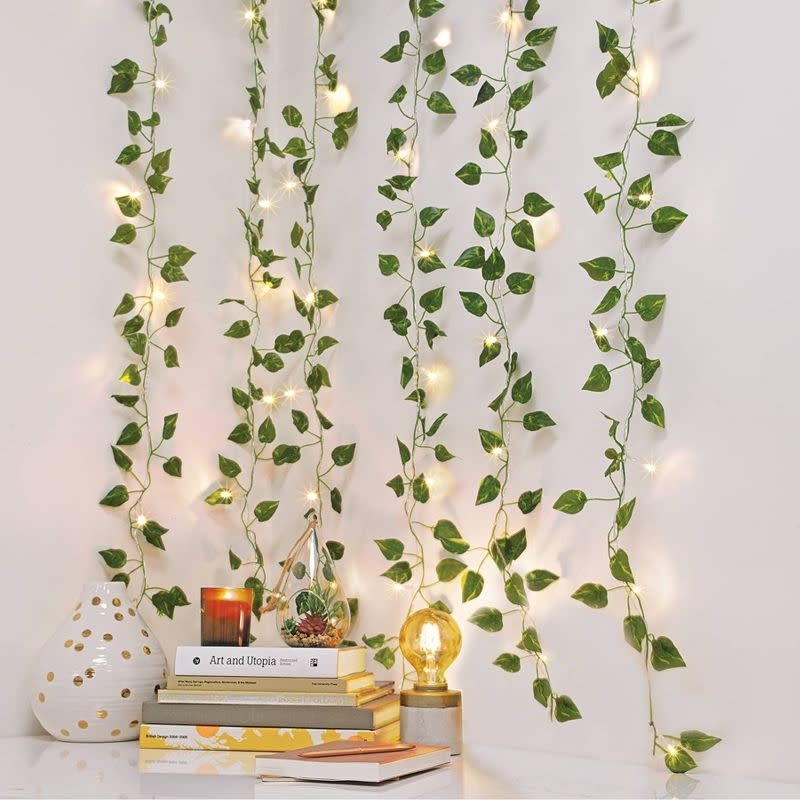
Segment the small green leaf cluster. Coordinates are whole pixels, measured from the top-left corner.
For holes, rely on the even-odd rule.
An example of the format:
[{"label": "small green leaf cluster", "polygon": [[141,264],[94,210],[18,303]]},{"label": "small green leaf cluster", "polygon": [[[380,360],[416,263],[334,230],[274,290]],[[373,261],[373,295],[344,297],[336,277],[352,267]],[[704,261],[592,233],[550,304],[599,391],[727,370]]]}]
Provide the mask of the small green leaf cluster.
[{"label": "small green leaf cluster", "polygon": [[[385,558],[392,563],[381,575],[399,586],[417,580],[405,613],[407,617],[418,603],[450,610],[441,600],[434,601],[429,592],[439,583],[453,580],[464,567],[457,559],[443,559],[435,567],[435,577],[429,574],[425,545],[431,530],[436,538],[437,526],[430,526],[419,519],[419,506],[431,501],[429,479],[424,473],[438,462],[445,462],[455,457],[437,437],[448,415],[444,412],[429,418],[424,360],[446,333],[434,318],[444,305],[445,287],[426,277],[446,267],[433,246],[434,227],[442,220],[448,209],[432,205],[420,207],[415,197],[415,155],[420,129],[420,108],[422,101],[433,114],[456,113],[443,92],[426,90],[430,79],[446,69],[444,49],[435,49],[423,55],[423,35],[420,21],[433,16],[445,6],[437,0],[410,0],[413,31],[401,30],[397,41],[382,56],[383,61],[407,64],[413,81],[399,85],[389,99],[407,125],[391,128],[386,140],[387,152],[398,166],[378,188],[379,195],[390,203],[375,219],[384,231],[397,219],[409,222],[408,250],[406,254],[383,253],[378,256],[378,272],[400,284],[399,298],[384,310],[383,316],[391,329],[406,345],[400,366],[399,383],[407,401],[411,403],[414,417],[409,430],[396,438],[400,463],[398,472],[385,483],[402,502],[405,524],[411,544],[407,553],[405,543],[396,538],[374,540]],[[388,669],[394,665],[398,648],[397,637],[381,633],[362,638],[374,651],[374,659]],[[461,550],[449,552],[463,552],[470,546],[459,538]]]},{"label": "small green leaf cluster", "polygon": [[144,292],[140,294],[125,293],[115,308],[114,317],[120,319],[120,335],[131,353],[119,379],[127,391],[111,395],[115,402],[130,411],[134,418],[125,424],[111,449],[114,464],[123,472],[122,481],[109,489],[100,501],[100,505],[114,508],[127,507],[129,536],[134,550],[133,556],[123,549],[109,548],[99,552],[106,566],[114,572],[112,579],[129,586],[133,578],[138,581],[137,607],[146,596],[159,614],[172,618],[175,608],[190,604],[179,585],[167,589],[150,584],[147,571],[146,548],[165,549],[164,537],[168,529],[146,515],[146,498],[153,479],[153,462],[160,462],[165,475],[178,478],[183,474],[180,456],[164,454],[163,449],[176,432],[178,413],[171,413],[164,417],[159,431],[154,429],[149,407],[151,401],[153,374],[158,359],[169,369],[179,367],[179,354],[174,344],[162,342],[163,332],[176,327],[182,319],[184,307],[172,308],[161,317],[160,301],[166,297],[160,283],[169,284],[188,280],[184,268],[196,253],[182,244],[171,244],[165,253],[157,254],[157,201],[170,184],[171,148],[158,150],[157,133],[162,119],[155,105],[161,81],[158,77],[158,49],[167,42],[166,24],[172,22],[172,13],[166,5],[147,1],[142,4],[152,52],[152,62],[148,71],[131,59],[125,58],[113,66],[108,95],[125,95],[139,84],[149,86],[150,102],[146,115],[133,109],[127,110],[127,127],[133,142],[123,147],[116,159],[116,164],[140,170],[146,188],[144,193],[133,191],[115,198],[118,209],[127,220],[116,228],[110,241],[123,246],[131,246],[141,235],[145,240]]},{"label": "small green leaf cluster", "polygon": [[[635,96],[634,117],[620,150],[595,157],[594,162],[611,185],[608,194],[595,185],[583,194],[589,206],[597,216],[610,207],[621,237],[621,260],[605,255],[586,260],[580,264],[592,281],[612,283],[593,311],[588,329],[596,348],[612,362],[610,367],[602,361],[592,366],[582,388],[586,391],[605,392],[610,388],[614,371],[629,377],[629,401],[620,418],[604,414],[609,423],[604,473],[614,494],[609,498],[589,498],[583,489],[568,489],[555,500],[554,509],[569,515],[579,514],[594,499],[612,501],[616,510],[608,532],[609,571],[616,584],[610,587],[598,582],[583,583],[571,596],[591,609],[603,609],[609,604],[609,593],[619,590],[625,594],[626,612],[622,624],[625,641],[641,655],[646,670],[662,671],[686,666],[682,654],[669,637],[652,633],[646,618],[640,587],[636,584],[629,554],[620,544],[621,535],[632,520],[637,500],[628,496],[628,470],[633,422],[637,410],[650,425],[665,428],[665,412],[662,404],[646,387],[659,371],[661,360],[649,356],[642,341],[633,333],[632,321],[651,322],[660,317],[667,297],[663,294],[636,295],[637,260],[632,240],[633,231],[648,228],[659,234],[669,233],[682,224],[688,214],[668,204],[650,211],[655,195],[651,174],[630,175],[632,143],[642,137],[651,153],[663,157],[680,157],[679,139],[671,129],[687,126],[686,120],[672,113],[648,122],[641,119],[641,99],[634,44],[634,24],[628,45],[622,45],[619,32],[597,21],[600,52],[609,56],[595,83],[602,99],[619,89]],[[653,753],[662,751],[667,768],[679,774],[697,766],[689,751],[701,752],[713,746],[721,740],[699,731],[685,731],[678,737],[660,734],[654,721],[652,694],[649,702]],[[614,324],[602,325],[594,320],[616,312]],[[634,21],[639,1],[631,0]],[[642,213],[650,214],[648,222],[639,222]]]}]

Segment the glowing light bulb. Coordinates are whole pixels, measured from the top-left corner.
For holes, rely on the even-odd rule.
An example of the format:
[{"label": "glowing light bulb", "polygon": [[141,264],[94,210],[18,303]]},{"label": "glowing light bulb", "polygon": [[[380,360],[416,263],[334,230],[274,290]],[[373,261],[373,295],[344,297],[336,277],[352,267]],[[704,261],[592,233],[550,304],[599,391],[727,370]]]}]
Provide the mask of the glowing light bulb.
[{"label": "glowing light bulb", "polygon": [[642,587],[637,584],[630,584],[629,588],[630,588],[631,593],[632,593],[637,596],[642,592]]},{"label": "glowing light bulb", "polygon": [[232,499],[233,495],[232,491],[228,489],[224,489],[220,491],[220,498],[227,500],[228,500]]},{"label": "glowing light bulb", "polygon": [[430,368],[428,369],[424,369],[423,372],[427,382],[432,385],[440,381],[442,376],[438,369],[434,368]]},{"label": "glowing light bulb", "polygon": [[500,446],[496,446],[491,449],[491,455],[499,459],[504,453],[504,448]]},{"label": "glowing light bulb", "polygon": [[498,118],[492,118],[487,121],[484,127],[487,131],[491,132],[495,132],[499,128],[501,124],[501,120]]},{"label": "glowing light bulb", "polygon": [[136,518],[135,524],[137,528],[142,528],[148,523],[148,518],[143,514],[139,514]]},{"label": "glowing light bulb", "polygon": [[274,209],[276,205],[274,201],[271,197],[267,196],[263,196],[258,199],[257,203],[258,207],[267,212],[268,212]]},{"label": "glowing light bulb", "polygon": [[627,73],[627,77],[631,80],[635,82],[638,80],[639,75],[637,70],[635,67],[631,67]]},{"label": "glowing light bulb", "polygon": [[277,401],[276,395],[270,393],[265,395],[262,399],[262,402],[269,407],[271,407],[275,405]]},{"label": "glowing light bulb", "polygon": [[412,157],[412,149],[408,146],[403,146],[396,151],[393,156],[396,161],[405,163],[409,163]]},{"label": "glowing light bulb", "polygon": [[319,497],[318,493],[314,490],[308,490],[305,494],[305,498],[307,502],[313,503],[318,501]]},{"label": "glowing light bulb", "polygon": [[154,303],[158,303],[162,302],[166,299],[167,295],[163,290],[159,288],[155,288],[151,295],[151,301]]},{"label": "glowing light bulb", "polygon": [[317,0],[317,8],[321,10],[326,9],[328,5],[328,0]]},{"label": "glowing light bulb", "polygon": [[445,673],[460,652],[461,646],[461,633],[453,617],[448,613],[432,608],[426,608],[418,611],[408,617],[401,628],[399,638],[401,651],[417,673],[417,679],[414,688],[419,691],[440,691],[448,689]]},{"label": "glowing light bulb", "polygon": [[643,470],[650,475],[654,475],[657,471],[658,467],[657,463],[651,460],[643,464]]},{"label": "glowing light bulb", "polygon": [[652,194],[648,192],[644,192],[638,195],[638,200],[643,203],[649,203],[652,199]]},{"label": "glowing light bulb", "polygon": [[668,755],[673,756],[677,755],[678,751],[678,748],[674,745],[670,745],[667,747],[667,751]]},{"label": "glowing light bulb", "polygon": [[299,182],[293,178],[288,177],[283,180],[282,184],[282,188],[287,192],[292,192],[299,187]]},{"label": "glowing light bulb", "polygon": [[437,35],[434,39],[434,43],[440,48],[444,48],[448,46],[452,43],[452,37],[450,29],[444,27]]},{"label": "glowing light bulb", "polygon": [[295,388],[290,387],[283,391],[283,397],[290,400],[293,399],[297,396],[298,392]]},{"label": "glowing light bulb", "polygon": [[485,336],[483,340],[484,347],[488,348],[496,345],[499,341],[497,337],[493,335]]},{"label": "glowing light bulb", "polygon": [[170,87],[170,83],[169,79],[165,76],[156,76],[154,82],[155,89],[160,92],[168,90]]},{"label": "glowing light bulb", "polygon": [[609,332],[607,328],[604,327],[595,329],[595,337],[599,339],[607,337]]},{"label": "glowing light bulb", "polygon": [[549,659],[547,655],[543,653],[539,653],[538,656],[539,660],[544,663],[548,663]]},{"label": "glowing light bulb", "polygon": [[244,13],[244,17],[245,21],[249,22],[253,22],[256,18],[256,12],[252,9],[247,9]]},{"label": "glowing light bulb", "polygon": [[334,591],[338,588],[338,583],[336,582],[338,581],[334,580],[329,583],[330,590]]},{"label": "glowing light bulb", "polygon": [[307,306],[314,306],[316,299],[316,293],[312,290],[307,293],[304,298],[304,301]]},{"label": "glowing light bulb", "polygon": [[504,9],[498,16],[498,20],[499,24],[506,27],[510,27],[512,23],[513,16],[510,10]]},{"label": "glowing light bulb", "polygon": [[338,83],[336,89],[326,91],[326,98],[330,112],[334,115],[345,111],[349,108],[352,102],[352,97],[348,87],[341,83]]},{"label": "glowing light bulb", "polygon": [[417,256],[421,259],[429,259],[433,257],[436,253],[436,251],[429,247],[423,245],[423,248],[418,250]]},{"label": "glowing light bulb", "polygon": [[128,193],[131,198],[138,199],[141,197],[141,193],[139,190],[133,189],[128,192]]},{"label": "glowing light bulb", "polygon": [[404,592],[405,590],[403,585],[401,584],[393,583],[392,586],[392,590],[393,590],[395,594],[400,594]]},{"label": "glowing light bulb", "polygon": [[251,119],[239,118],[228,118],[225,128],[225,133],[226,137],[248,142],[252,140],[253,134],[254,124]]}]

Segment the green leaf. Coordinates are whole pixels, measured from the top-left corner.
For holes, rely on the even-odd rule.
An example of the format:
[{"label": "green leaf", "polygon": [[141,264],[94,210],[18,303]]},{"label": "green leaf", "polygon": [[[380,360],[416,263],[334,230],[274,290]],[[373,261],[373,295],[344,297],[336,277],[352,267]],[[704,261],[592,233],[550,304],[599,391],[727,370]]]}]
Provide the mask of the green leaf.
[{"label": "green leaf", "polygon": [[274,449],[272,455],[273,463],[277,466],[295,463],[300,460],[301,454],[299,446],[283,444],[279,444]]},{"label": "green leaf", "polygon": [[541,501],[542,497],[542,489],[538,489],[536,490],[529,490],[522,493],[519,498],[517,504],[520,510],[524,514],[532,513],[537,508]]},{"label": "green leaf", "polygon": [[626,75],[630,69],[630,61],[617,49],[613,48],[609,50],[610,56],[610,60],[596,78],[596,86],[601,98],[605,98],[612,93]]},{"label": "green leaf", "polygon": [[534,570],[526,574],[525,578],[528,588],[534,591],[540,591],[546,588],[552,583],[560,578],[553,573],[546,570]]},{"label": "green leaf", "polygon": [[400,540],[392,538],[387,539],[382,539],[374,540],[383,555],[387,560],[396,561],[401,558],[404,552],[404,544]]},{"label": "green leaf", "polygon": [[482,128],[480,133],[479,152],[482,157],[488,159],[493,157],[497,152],[497,143],[491,132]]},{"label": "green leaf", "polygon": [[381,274],[385,276],[389,276],[399,271],[400,267],[400,263],[397,256],[390,254],[379,254],[378,259],[378,264]]},{"label": "green leaf", "polygon": [[605,200],[602,194],[598,192],[596,186],[584,192],[584,196],[587,202],[596,215],[600,213],[605,209]]},{"label": "green leaf", "polygon": [[629,615],[624,618],[623,623],[624,638],[633,648],[640,652],[642,651],[642,644],[647,634],[647,630],[645,621],[643,617],[639,615]]},{"label": "green leaf", "polygon": [[291,409],[291,416],[294,427],[301,433],[305,433],[308,430],[309,424],[308,416],[302,411],[298,409]]},{"label": "green leaf", "polygon": [[422,294],[419,299],[420,306],[426,311],[433,314],[441,308],[443,303],[444,287],[438,287]]},{"label": "green leaf", "polygon": [[397,63],[403,58],[403,44],[394,44],[380,56],[382,59],[390,63]]},{"label": "green leaf", "polygon": [[173,456],[166,459],[162,465],[162,467],[165,473],[173,477],[182,477],[182,461],[178,456]]},{"label": "green leaf", "polygon": [[698,730],[689,730],[681,732],[680,737],[681,745],[689,750],[696,752],[704,752],[710,749],[720,742],[720,738]]},{"label": "green leaf", "polygon": [[464,86],[473,86],[477,84],[482,74],[481,68],[473,64],[466,64],[451,73],[451,76]]},{"label": "green leaf", "polygon": [[112,507],[118,507],[126,503],[130,497],[126,486],[120,484],[111,488],[99,502],[100,505]]},{"label": "green leaf", "polygon": [[611,384],[611,376],[609,370],[602,364],[595,364],[581,389],[596,392],[602,392],[608,390]]},{"label": "green leaf", "polygon": [[501,613],[498,609],[489,607],[482,607],[475,612],[469,617],[468,621],[485,631],[490,632],[497,632],[503,629],[503,617]]},{"label": "green leaf", "polygon": [[337,513],[341,514],[342,508],[342,496],[340,491],[337,487],[330,490],[330,501],[332,509]]},{"label": "green leaf", "polygon": [[333,561],[337,561],[343,558],[345,550],[345,545],[337,541],[332,540],[328,540],[326,547],[330,556]]},{"label": "green leaf", "polygon": [[593,339],[596,345],[601,352],[609,352],[611,348],[606,332],[601,331],[591,320],[589,323]]},{"label": "green leaf", "polygon": [[491,454],[495,449],[504,447],[504,442],[499,433],[482,429],[479,429],[479,438],[484,451]]},{"label": "green leaf", "polygon": [[530,192],[525,195],[523,201],[523,210],[526,215],[539,218],[555,207],[539,194],[534,192]]},{"label": "green leaf", "polygon": [[449,552],[456,554],[462,554],[469,550],[469,543],[462,538],[458,529],[452,521],[445,519],[440,519],[435,524],[433,530],[434,538],[441,543],[442,547]]},{"label": "green leaf", "polygon": [[682,211],[672,206],[665,206],[655,210],[651,215],[651,219],[654,231],[660,233],[666,233],[676,228],[686,219],[688,215]]},{"label": "green leaf", "polygon": [[616,262],[613,258],[607,257],[598,257],[588,261],[580,262],[580,266],[586,271],[590,278],[596,281],[607,281],[612,279],[616,272]]},{"label": "green leaf", "polygon": [[520,657],[516,654],[510,653],[501,653],[492,663],[507,672],[515,673],[520,671],[521,667]]},{"label": "green leaf", "polygon": [[138,367],[134,364],[129,364],[120,376],[119,381],[130,385],[137,386],[141,383],[141,376]]},{"label": "green leaf", "polygon": [[287,125],[291,127],[300,127],[302,124],[302,115],[296,107],[292,105],[286,105],[282,110],[282,115]]},{"label": "green leaf", "polygon": [[599,45],[601,52],[606,53],[613,48],[617,48],[620,42],[619,35],[615,29],[607,27],[598,21],[596,22],[599,38]]},{"label": "green leaf", "polygon": [[629,523],[634,511],[636,500],[634,497],[633,499],[620,506],[616,514],[616,525],[621,532]]},{"label": "green leaf", "polygon": [[482,268],[482,277],[487,281],[497,280],[502,277],[505,271],[505,260],[499,248],[495,247],[489,255]]},{"label": "green leaf", "polygon": [[235,461],[219,454],[218,457],[218,464],[221,473],[227,477],[234,478],[240,474],[241,468],[239,464]]},{"label": "green leaf", "polygon": [[514,224],[511,231],[511,235],[512,241],[519,247],[531,251],[535,251],[534,231],[531,223],[527,220],[521,220]]},{"label": "green leaf", "polygon": [[621,293],[618,287],[612,285],[592,313],[595,314],[600,314],[605,313],[613,309],[617,304],[621,298]]},{"label": "green leaf", "polygon": [[581,713],[572,699],[566,695],[560,695],[555,698],[554,718],[559,722],[565,722],[581,718]]},{"label": "green leaf", "polygon": [[130,422],[124,426],[115,444],[119,446],[133,445],[138,443],[142,437],[141,427],[135,422]]},{"label": "green leaf", "polygon": [[599,167],[605,171],[611,171],[615,168],[622,165],[623,161],[623,153],[619,151],[595,157],[593,159],[597,165]]},{"label": "green leaf", "polygon": [[374,654],[374,660],[383,665],[386,669],[390,669],[394,666],[395,660],[395,654],[393,650],[388,647],[383,647]]},{"label": "green leaf", "polygon": [[533,388],[532,383],[532,374],[530,371],[515,381],[512,387],[512,398],[515,402],[524,404],[531,400]]},{"label": "green leaf", "polygon": [[523,12],[525,19],[532,20],[540,8],[540,4],[539,0],[526,0]]},{"label": "green leaf", "polygon": [[419,0],[418,5],[418,12],[420,17],[427,18],[432,16],[445,5],[439,0]]},{"label": "green leaf", "polygon": [[329,336],[321,336],[317,342],[317,353],[321,355],[324,352],[328,349],[338,344],[338,340],[333,337]]},{"label": "green leaf", "polygon": [[161,537],[169,531],[154,520],[148,520],[140,529],[146,541],[152,546],[165,551],[165,547]]},{"label": "green leaf", "polygon": [[462,252],[455,262],[455,266],[471,269],[482,269],[486,261],[485,251],[482,246],[471,246]]},{"label": "green leaf", "polygon": [[472,186],[479,184],[481,179],[482,173],[481,167],[477,164],[473,162],[468,162],[461,167],[455,174],[464,184]]},{"label": "green leaf", "polygon": [[134,407],[139,399],[139,395],[123,395],[115,394],[110,396],[121,405],[128,407]]},{"label": "green leaf", "polygon": [[528,32],[525,38],[526,44],[531,47],[534,47],[548,43],[553,37],[557,31],[557,27],[547,27],[534,29]]},{"label": "green leaf", "polygon": [[258,440],[262,443],[272,443],[276,437],[276,430],[271,417],[267,417],[260,425],[257,432]]},{"label": "green leaf", "polygon": [[398,584],[403,584],[412,579],[412,571],[408,561],[398,561],[381,574],[381,575]]},{"label": "green leaf", "polygon": [[398,438],[396,438],[397,443],[400,457],[402,465],[409,462],[411,457],[409,448]]},{"label": "green leaf", "polygon": [[115,243],[126,244],[126,245],[132,243],[136,237],[136,227],[130,223],[124,223],[119,225],[110,240]]},{"label": "green leaf", "polygon": [[229,489],[219,488],[209,494],[205,499],[206,503],[213,506],[220,505],[231,505],[233,498],[232,492]]},{"label": "green leaf", "polygon": [[680,152],[678,140],[675,134],[671,131],[660,129],[654,132],[649,139],[648,144],[648,148],[653,154],[664,156],[680,156]]},{"label": "green leaf", "polygon": [[653,195],[653,189],[650,175],[645,175],[631,183],[628,189],[627,198],[628,204],[637,209],[645,209],[650,205]]},{"label": "green leaf", "polygon": [[492,501],[498,497],[501,487],[499,480],[493,475],[487,475],[481,481],[476,498],[475,505],[481,505]]},{"label": "green leaf", "polygon": [[125,551],[120,549],[107,549],[99,551],[99,554],[102,558],[107,566],[111,568],[118,569],[122,568],[127,562],[127,555]]},{"label": "green leaf", "polygon": [[442,444],[437,444],[434,449],[434,453],[436,458],[438,462],[445,462],[450,460],[456,457],[451,453],[450,453],[446,446]]},{"label": "green leaf", "polygon": [[653,395],[647,395],[641,404],[642,415],[645,420],[661,428],[665,428],[665,413],[662,405]]},{"label": "green leaf", "polygon": [[128,129],[130,134],[135,136],[139,134],[142,128],[142,123],[140,115],[136,111],[128,110],[127,115]]},{"label": "green leaf", "polygon": [[484,298],[479,293],[459,291],[459,294],[465,309],[470,313],[478,317],[483,316],[486,312],[487,308],[487,304]]},{"label": "green leaf", "polygon": [[528,627],[523,630],[521,639],[517,646],[518,648],[531,653],[541,653],[542,651],[537,631],[532,627]]},{"label": "green leaf", "polygon": [[165,318],[165,326],[170,328],[177,326],[180,320],[184,310],[183,306],[178,308],[174,309],[167,314]]},{"label": "green leaf", "polygon": [[480,208],[476,208],[474,213],[473,226],[477,234],[482,237],[489,237],[493,235],[496,228],[496,224],[493,216]]},{"label": "green leaf", "polygon": [[677,746],[669,747],[664,757],[665,764],[670,771],[677,774],[683,774],[698,766],[690,754],[683,747]]},{"label": "green leaf", "polygon": [[404,85],[400,85],[395,91],[390,98],[388,102],[391,103],[395,103],[399,104],[404,100],[407,95],[407,89]]},{"label": "green leaf", "polygon": [[465,603],[478,597],[482,593],[484,586],[484,579],[480,574],[471,570],[469,570],[462,575],[461,583],[462,601]]},{"label": "green leaf", "polygon": [[229,563],[232,570],[236,570],[242,565],[242,561],[230,548],[228,553],[229,559]]},{"label": "green leaf", "polygon": [[115,200],[119,209],[123,215],[130,218],[138,216],[141,210],[141,201],[136,197],[130,195],[116,196]]},{"label": "green leaf", "polygon": [[608,606],[608,592],[606,588],[600,584],[591,582],[582,584],[570,597],[577,600],[592,608],[599,609]]},{"label": "green leaf", "polygon": [[279,506],[279,501],[275,500],[266,500],[258,503],[253,510],[254,515],[259,522],[269,521],[276,512]]},{"label": "green leaf", "polygon": [[337,466],[344,466],[349,464],[353,459],[356,447],[355,442],[350,444],[342,445],[335,447],[332,451],[331,455],[333,463]]},{"label": "green leaf", "polygon": [[516,295],[522,295],[531,291],[534,284],[534,275],[528,273],[518,272],[512,272],[506,278],[506,282],[510,292]]},{"label": "green leaf", "polygon": [[652,639],[651,644],[651,665],[657,671],[662,671],[667,669],[685,667],[686,664],[677,648],[669,638],[661,636]]},{"label": "green leaf", "polygon": [[419,213],[419,220],[421,225],[426,228],[433,226],[443,216],[447,209],[435,207],[425,207]]},{"label": "green leaf", "polygon": [[486,80],[481,85],[477,94],[473,107],[480,105],[492,99],[496,93],[496,89],[490,81]]},{"label": "green leaf", "polygon": [[651,321],[656,319],[660,314],[664,306],[666,299],[666,295],[661,294],[645,295],[635,302],[635,311],[639,314],[643,321]]},{"label": "green leaf", "polygon": [[117,157],[116,162],[117,164],[128,165],[136,161],[141,155],[141,147],[137,144],[130,144],[123,148]]},{"label": "green leaf", "polygon": [[689,124],[688,121],[677,115],[673,114],[668,114],[659,118],[656,124],[659,127],[682,127]]},{"label": "green leaf", "polygon": [[533,95],[533,81],[529,81],[513,90],[509,99],[509,105],[512,110],[519,111],[527,106],[531,102]]},{"label": "green leaf", "polygon": [[158,174],[162,174],[168,171],[170,165],[171,155],[171,149],[165,150],[155,154],[152,159],[151,164],[152,169]]},{"label": "green leaf", "polygon": [[427,107],[436,114],[456,114],[455,110],[446,95],[439,91],[433,91],[427,101]]},{"label": "green leaf", "polygon": [[582,511],[588,501],[586,494],[581,489],[570,489],[561,494],[554,504],[553,508],[563,513],[572,514],[576,514]]},{"label": "green leaf", "polygon": [[173,345],[168,345],[165,349],[163,354],[165,366],[168,368],[180,367],[177,350]]},{"label": "green leaf", "polygon": [[411,483],[412,495],[417,502],[426,503],[430,498],[430,492],[429,487],[425,479],[424,474],[420,474],[415,477]]},{"label": "green leaf", "polygon": [[532,686],[534,699],[544,707],[548,706],[552,691],[549,680],[545,678],[536,678],[533,682]]},{"label": "green leaf", "polygon": [[456,578],[467,566],[460,560],[448,557],[439,561],[436,566],[436,573],[439,580],[444,582],[448,582]]},{"label": "green leaf", "polygon": [[611,573],[613,577],[622,582],[627,583],[634,583],[634,578],[627,553],[623,549],[619,549],[611,556],[609,564]]},{"label": "green leaf", "polygon": [[131,469],[133,463],[131,458],[123,451],[112,445],[111,448],[114,461],[119,467],[125,471],[127,471]]},{"label": "green leaf", "polygon": [[514,605],[525,607],[528,605],[527,596],[525,590],[522,576],[518,573],[513,573],[505,582],[504,589],[507,600]]},{"label": "green leaf", "polygon": [[534,49],[526,49],[519,57],[517,61],[517,66],[521,71],[531,72],[539,69],[545,66],[545,63],[539,55]]},{"label": "green leaf", "polygon": [[439,49],[434,51],[425,57],[422,62],[422,69],[427,73],[431,75],[437,74],[445,68],[446,64],[445,55],[443,49]]}]

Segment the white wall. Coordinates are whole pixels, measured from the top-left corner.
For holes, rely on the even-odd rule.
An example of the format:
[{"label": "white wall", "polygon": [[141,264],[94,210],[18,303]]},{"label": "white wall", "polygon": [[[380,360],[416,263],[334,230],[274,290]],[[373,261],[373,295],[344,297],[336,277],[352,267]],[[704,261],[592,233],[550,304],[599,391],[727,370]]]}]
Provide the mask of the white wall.
[{"label": "white wall", "polygon": [[[641,44],[660,64],[660,79],[647,107],[698,118],[683,138],[684,159],[675,165],[648,161],[660,197],[690,212],[690,219],[669,242],[643,240],[641,289],[669,294],[665,317],[642,334],[664,363],[656,388],[668,411],[668,431],[635,430],[635,453],[661,459],[660,476],[635,486],[640,505],[625,540],[644,584],[652,625],[677,641],[690,667],[655,677],[658,716],[665,731],[699,726],[726,739],[702,760],[710,770],[800,780],[794,749],[798,637],[792,620],[798,525],[792,510],[798,438],[795,309],[800,282],[793,261],[798,163],[794,153],[794,33],[800,13],[784,3],[763,3],[759,15],[732,13],[729,3],[672,0],[641,9]],[[71,4],[46,2],[34,20],[26,4],[8,4],[2,53],[3,164],[4,363],[2,479],[5,556],[2,569],[5,641],[2,734],[36,731],[23,690],[31,660],[86,580],[101,576],[95,550],[124,542],[120,518],[95,504],[115,475],[107,447],[122,423],[108,398],[125,354],[111,319],[113,306],[140,274],[106,241],[115,224],[109,183],[126,177],[113,160],[126,139],[123,104],[104,95],[111,62],[144,55],[143,31],[133,4],[80,0]],[[465,692],[468,738],[630,761],[648,760],[645,691],[640,665],[621,637],[619,608],[593,612],[568,599],[576,584],[605,577],[603,506],[569,519],[548,508],[561,490],[574,486],[602,492],[603,408],[615,409],[623,396],[582,394],[579,387],[596,356],[585,322],[600,293],[576,262],[609,251],[615,239],[608,218],[594,218],[580,194],[599,177],[590,157],[616,148],[630,108],[623,97],[600,102],[592,84],[602,61],[595,47],[594,17],[623,26],[626,1],[546,3],[540,18],[560,29],[528,117],[534,143],[518,161],[517,188],[540,191],[557,205],[561,235],[532,259],[538,282],[533,299],[515,304],[512,316],[522,360],[534,370],[537,404],[559,420],[556,430],[516,441],[518,487],[544,485],[547,501],[532,523],[523,566],[551,567],[564,578],[537,600],[538,624],[558,688],[579,702],[584,721],[558,727],[532,702],[528,675],[503,675],[490,661],[514,642],[464,625],[465,649],[452,675]],[[244,201],[245,148],[223,137],[225,118],[245,114],[246,49],[238,2],[215,4],[172,0],[176,17],[163,58],[175,85],[165,102],[161,142],[172,145],[175,181],[162,202],[163,236],[195,248],[190,284],[175,286],[174,297],[188,308],[178,334],[183,368],[159,379],[156,414],[181,411],[176,446],[186,465],[182,482],[162,481],[151,513],[170,527],[167,553],[153,561],[158,581],[183,584],[196,601],[200,585],[231,581],[224,553],[240,540],[232,514],[207,509],[201,499],[216,476],[216,454],[236,420],[227,389],[239,376],[247,354],[220,335],[232,318],[217,299],[240,290],[243,251],[235,207]],[[329,38],[362,116],[350,150],[326,156],[318,199],[320,271],[341,300],[330,326],[342,343],[333,360],[332,416],[344,442],[356,437],[360,447],[346,492],[346,514],[327,533],[348,543],[344,580],[361,599],[360,633],[394,628],[402,613],[379,573],[385,566],[371,540],[401,532],[399,509],[382,483],[396,471],[395,433],[405,432],[410,410],[396,389],[400,343],[380,316],[396,290],[376,269],[376,255],[402,240],[376,227],[377,183],[392,170],[382,151],[391,114],[385,100],[398,83],[398,69],[377,59],[407,21],[405,1],[342,2]],[[474,541],[483,538],[488,514],[471,506],[477,481],[486,469],[474,429],[490,421],[485,405],[498,379],[475,367],[480,327],[460,309],[456,295],[474,276],[451,268],[439,356],[454,372],[445,441],[460,458],[452,463],[455,491],[430,514],[453,516]],[[449,81],[447,91],[462,112],[454,121],[424,120],[418,199],[452,209],[436,231],[437,246],[449,263],[469,244],[473,205],[497,202],[488,190],[463,188],[452,173],[474,155],[476,130],[489,111],[470,109],[472,93]],[[312,27],[301,3],[271,0],[270,114],[290,100],[306,110]],[[453,1],[429,29],[453,28],[449,65],[497,63],[501,45],[493,3]],[[282,498],[282,509],[264,535],[275,559],[296,527],[305,466],[264,493]],[[151,620],[166,650],[197,637],[198,608],[178,611],[175,621]],[[287,202],[273,225],[279,250],[295,213]],[[500,595],[495,584],[480,602]],[[269,620],[258,633],[274,636]]]}]

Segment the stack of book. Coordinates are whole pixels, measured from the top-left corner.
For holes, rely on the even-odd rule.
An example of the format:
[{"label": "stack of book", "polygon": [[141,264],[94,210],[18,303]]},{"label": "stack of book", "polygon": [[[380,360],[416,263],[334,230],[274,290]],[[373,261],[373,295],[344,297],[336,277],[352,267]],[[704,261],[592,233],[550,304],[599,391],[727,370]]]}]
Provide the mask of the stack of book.
[{"label": "stack of book", "polygon": [[376,682],[373,674],[366,671],[366,648],[291,648],[177,647],[175,673],[168,680],[167,688],[159,690],[157,701],[143,704],[140,746],[147,749],[177,749],[267,752],[284,752],[342,740],[356,740],[391,743],[399,741],[400,703],[392,682]]}]

